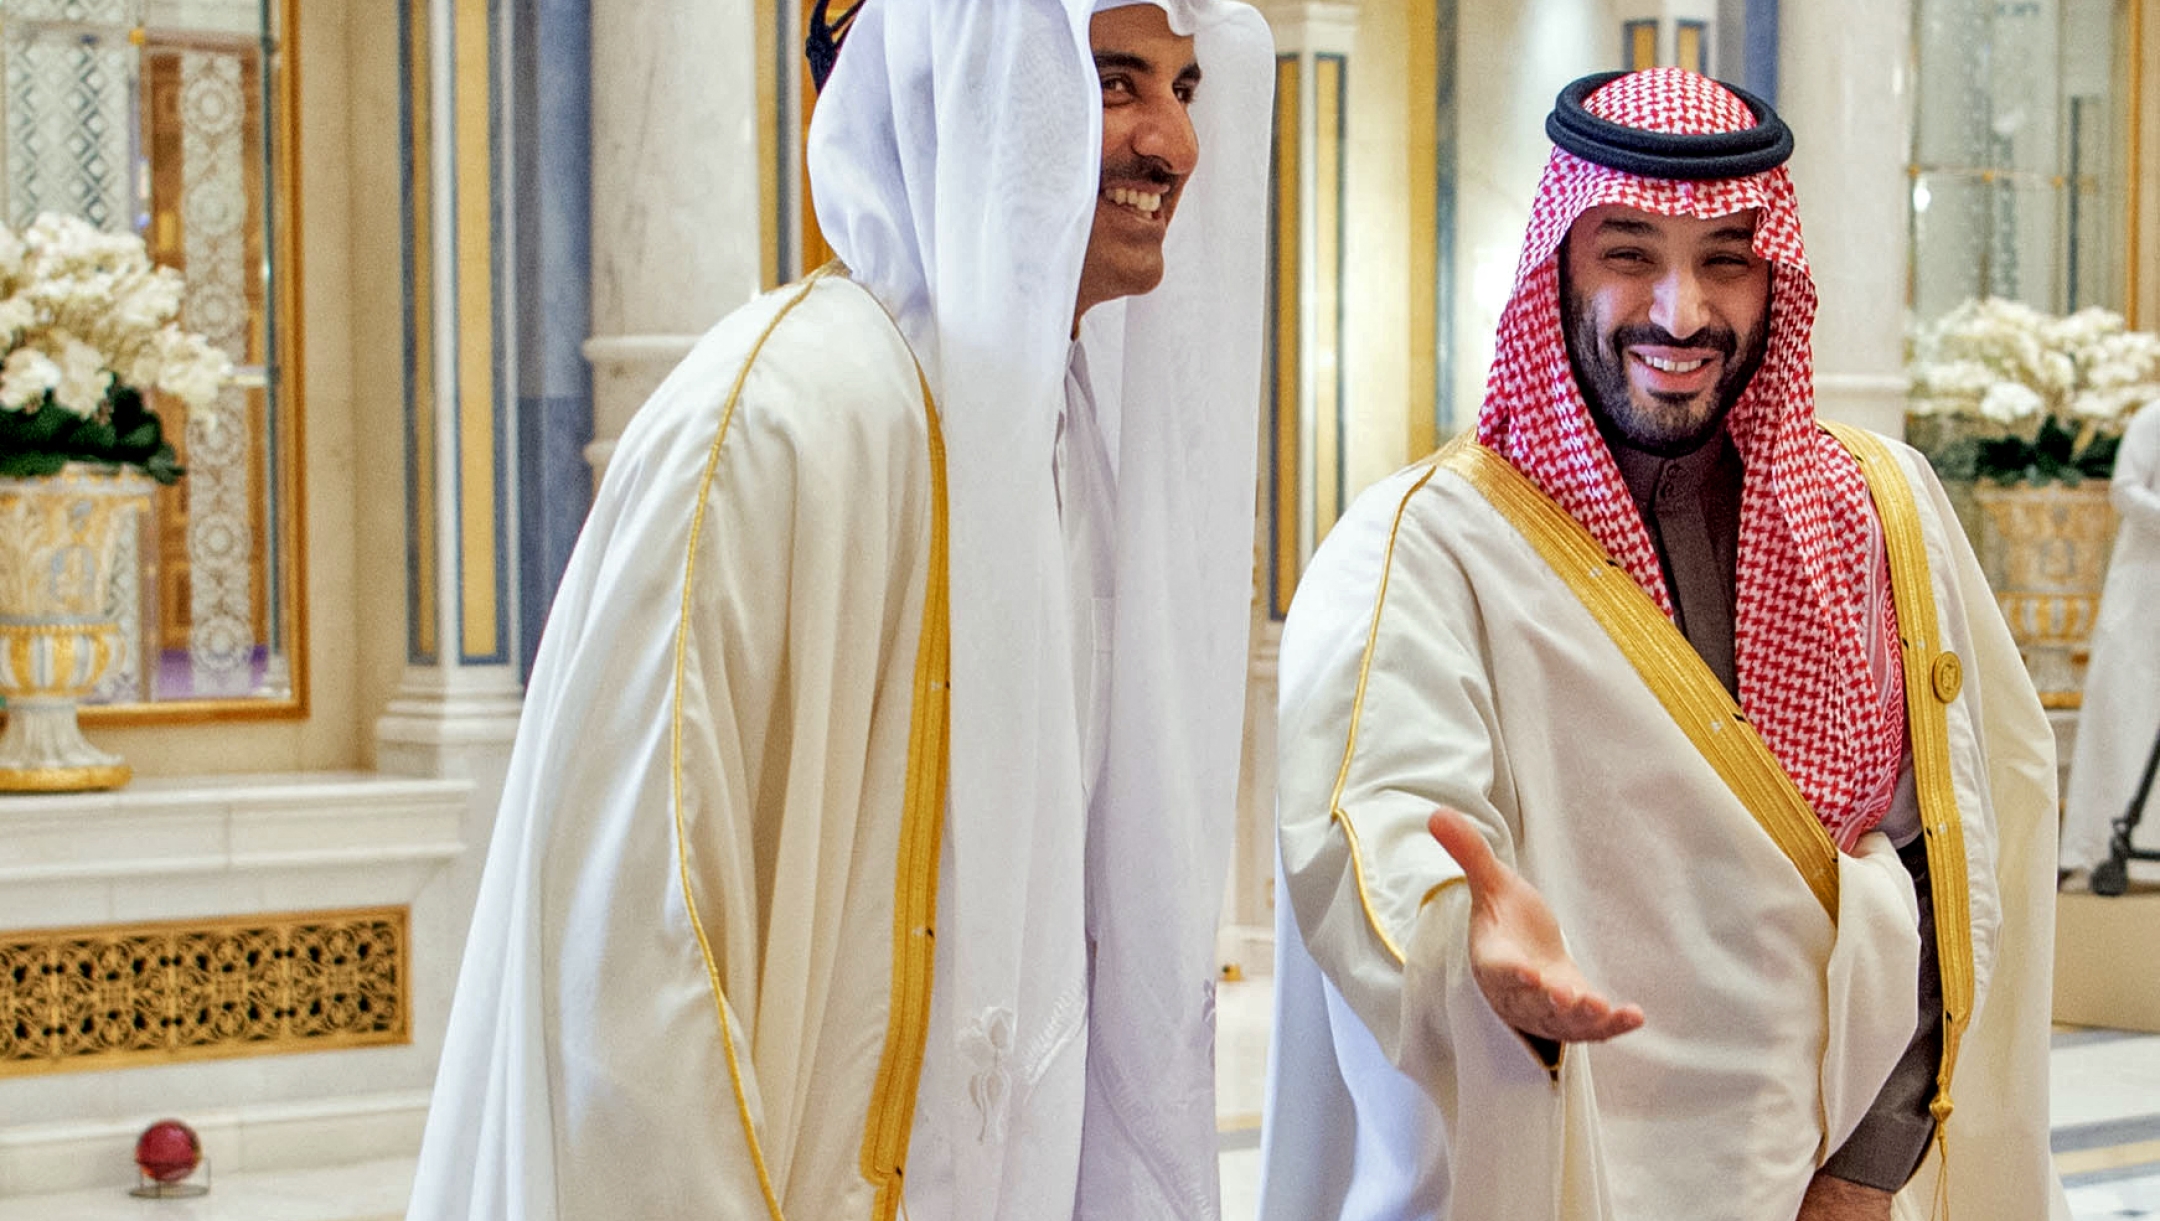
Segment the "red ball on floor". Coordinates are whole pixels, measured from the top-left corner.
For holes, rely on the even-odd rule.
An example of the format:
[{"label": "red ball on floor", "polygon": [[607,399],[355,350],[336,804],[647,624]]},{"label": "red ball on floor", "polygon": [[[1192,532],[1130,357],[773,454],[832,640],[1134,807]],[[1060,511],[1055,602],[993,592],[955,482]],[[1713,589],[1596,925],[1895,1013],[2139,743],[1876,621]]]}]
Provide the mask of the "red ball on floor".
[{"label": "red ball on floor", "polygon": [[156,1122],[145,1129],[138,1140],[135,1152],[135,1159],[142,1172],[159,1183],[174,1183],[186,1178],[201,1161],[201,1144],[195,1132],[185,1124],[177,1120],[167,1119]]}]

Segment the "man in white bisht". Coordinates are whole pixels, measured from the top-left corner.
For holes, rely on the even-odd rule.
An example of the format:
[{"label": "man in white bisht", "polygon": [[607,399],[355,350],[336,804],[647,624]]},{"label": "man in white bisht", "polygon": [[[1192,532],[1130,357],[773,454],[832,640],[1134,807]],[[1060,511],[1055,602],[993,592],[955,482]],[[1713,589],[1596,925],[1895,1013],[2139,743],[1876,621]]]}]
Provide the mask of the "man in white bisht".
[{"label": "man in white bisht", "polygon": [[593,1221],[621,1218],[980,1221],[1214,1217],[1218,1208],[1212,1068],[1213,941],[1237,776],[1249,573],[1273,44],[1252,9],[1215,0],[871,0],[855,17],[812,124],[809,160],[818,219],[844,264],[753,302],[718,324],[625,430],[557,599],[538,660],[466,952],[410,1213],[414,1221]]},{"label": "man in white bisht", "polygon": [[1808,340],[1816,305],[1785,161],[1793,136],[1767,105],[1690,72],[1662,70],[1585,78],[1564,91],[1547,127],[1554,139],[1476,432],[1366,493],[1330,534],[1300,587],[1281,640],[1279,995],[1263,1154],[1266,1221],[1777,1221],[1926,1215],[1939,1201],[1967,1221],[2063,1217],[2045,1118],[2053,842],[2052,739],[2028,677],[1937,483],[1916,453],[1868,433],[1817,424]]},{"label": "man in white bisht", "polygon": [[[2088,872],[2109,858],[2113,824],[2124,817],[2160,735],[2160,407],[2146,405],[2126,427],[2111,482],[2110,498],[2121,519],[2101,599],[2065,797],[2061,869]],[[2141,849],[2160,848],[2160,806],[2149,791],[2132,844]]]}]

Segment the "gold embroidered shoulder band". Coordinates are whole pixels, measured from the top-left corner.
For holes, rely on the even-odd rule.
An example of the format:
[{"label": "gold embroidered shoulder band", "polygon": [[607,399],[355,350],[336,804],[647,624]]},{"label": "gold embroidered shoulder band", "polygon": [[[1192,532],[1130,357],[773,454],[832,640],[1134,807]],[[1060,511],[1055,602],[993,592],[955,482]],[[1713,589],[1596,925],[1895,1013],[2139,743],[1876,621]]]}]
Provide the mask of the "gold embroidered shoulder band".
[{"label": "gold embroidered shoulder band", "polygon": [[947,498],[945,454],[938,412],[929,384],[918,366],[928,433],[932,499],[930,555],[915,674],[912,719],[895,892],[891,1010],[862,1149],[861,1171],[877,1188],[873,1219],[891,1221],[902,1205],[905,1168],[928,1031],[934,963],[936,906],[942,826],[949,779],[950,641]]},{"label": "gold embroidered shoulder band", "polygon": [[[890,1221],[902,1206],[903,1174],[929,1021],[938,861],[948,772],[950,622],[947,553],[948,528],[944,449],[936,404],[918,365],[926,422],[931,475],[931,548],[919,641],[896,882],[890,1018],[869,1110],[861,1158],[862,1173],[877,1189],[873,1217]],[[825,276],[846,274],[835,262],[810,275],[776,314],[748,353],[724,403],[718,429],[707,456],[689,534],[681,613],[676,640],[671,772],[678,864],[685,908],[705,965],[738,1116],[771,1220],[785,1221],[754,1124],[719,969],[695,903],[683,817],[683,696],[697,553],[719,459],[748,375],[769,337]]]},{"label": "gold embroidered shoulder band", "polygon": [[1858,461],[1884,530],[1900,637],[1909,734],[1930,872],[1943,1003],[1944,1038],[1936,1098],[1931,1105],[1941,1140],[1952,1108],[1951,1088],[1960,1040],[1972,1016],[1975,999],[1975,968],[1971,934],[1968,867],[1961,819],[1953,787],[1946,708],[1962,691],[1962,662],[1940,646],[1937,613],[1923,530],[1911,487],[1887,444],[1872,433],[1823,421],[1823,427]]},{"label": "gold embroidered shoulder band", "polygon": [[1677,724],[1798,871],[1834,924],[1838,910],[1838,851],[1811,806],[1696,650],[1626,571],[1587,530],[1502,456],[1465,436],[1439,452],[1436,464],[1461,476],[1521,532],[1596,619]]}]

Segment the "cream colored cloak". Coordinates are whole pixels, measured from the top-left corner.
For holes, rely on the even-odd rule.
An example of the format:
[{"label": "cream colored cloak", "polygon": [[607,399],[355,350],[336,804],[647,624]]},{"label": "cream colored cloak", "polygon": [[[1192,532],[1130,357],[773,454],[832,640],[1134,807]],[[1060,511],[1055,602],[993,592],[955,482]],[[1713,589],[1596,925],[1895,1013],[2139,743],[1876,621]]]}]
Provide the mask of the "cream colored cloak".
[{"label": "cream colored cloak", "polygon": [[[1683,724],[1531,539],[1457,469],[1426,464],[1372,488],[1333,530],[1304,581],[1282,642],[1278,1011],[1264,1159],[1263,1219],[1664,1221],[1791,1218],[1815,1168],[1857,1124],[1911,1034],[1918,941],[1912,883],[1879,833],[1810,879],[1705,754],[1730,724]],[[1936,614],[1936,647],[1961,659],[1916,676],[1942,698],[1936,801],[1962,839],[1963,887],[1937,868],[1937,906],[1962,905],[1974,1004],[1954,1077],[1948,1137],[1951,1217],[2032,1221],[2061,1206],[2047,1146],[2046,1081],[2053,848],[2053,758],[2049,729],[1971,554],[1923,460],[1900,446],[1869,479],[1905,481]],[[1643,1006],[1645,1027],[1606,1044],[1569,1046],[1555,1072],[1491,1013],[1467,971],[1467,898],[1458,869],[1424,829],[1433,806],[1462,810],[1551,903],[1577,962],[1614,998]],[[1931,1203],[1938,1151],[1901,1199],[1902,1210]],[[1591,568],[1582,581],[1627,581],[1624,570]],[[1701,663],[1681,641],[1673,665]]]},{"label": "cream colored cloak", "polygon": [[891,1214],[893,1137],[906,1138],[927,1011],[928,946],[911,929],[937,885],[939,797],[927,765],[941,759],[942,685],[919,658],[934,570],[933,449],[921,383],[906,345],[871,295],[839,276],[764,296],[722,322],[666,381],[622,437],[554,606],[528,699],[460,977],[410,1213],[411,1221],[599,1221],[604,1218],[849,1219]]}]

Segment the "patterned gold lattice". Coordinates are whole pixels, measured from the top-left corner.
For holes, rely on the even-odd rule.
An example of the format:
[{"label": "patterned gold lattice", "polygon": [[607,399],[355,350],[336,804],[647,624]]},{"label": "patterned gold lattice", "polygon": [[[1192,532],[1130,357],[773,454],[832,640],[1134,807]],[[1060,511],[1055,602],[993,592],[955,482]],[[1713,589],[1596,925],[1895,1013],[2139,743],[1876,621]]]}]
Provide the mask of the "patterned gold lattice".
[{"label": "patterned gold lattice", "polygon": [[0,933],[0,1077],[409,1042],[408,914],[404,907],[156,924]]}]

